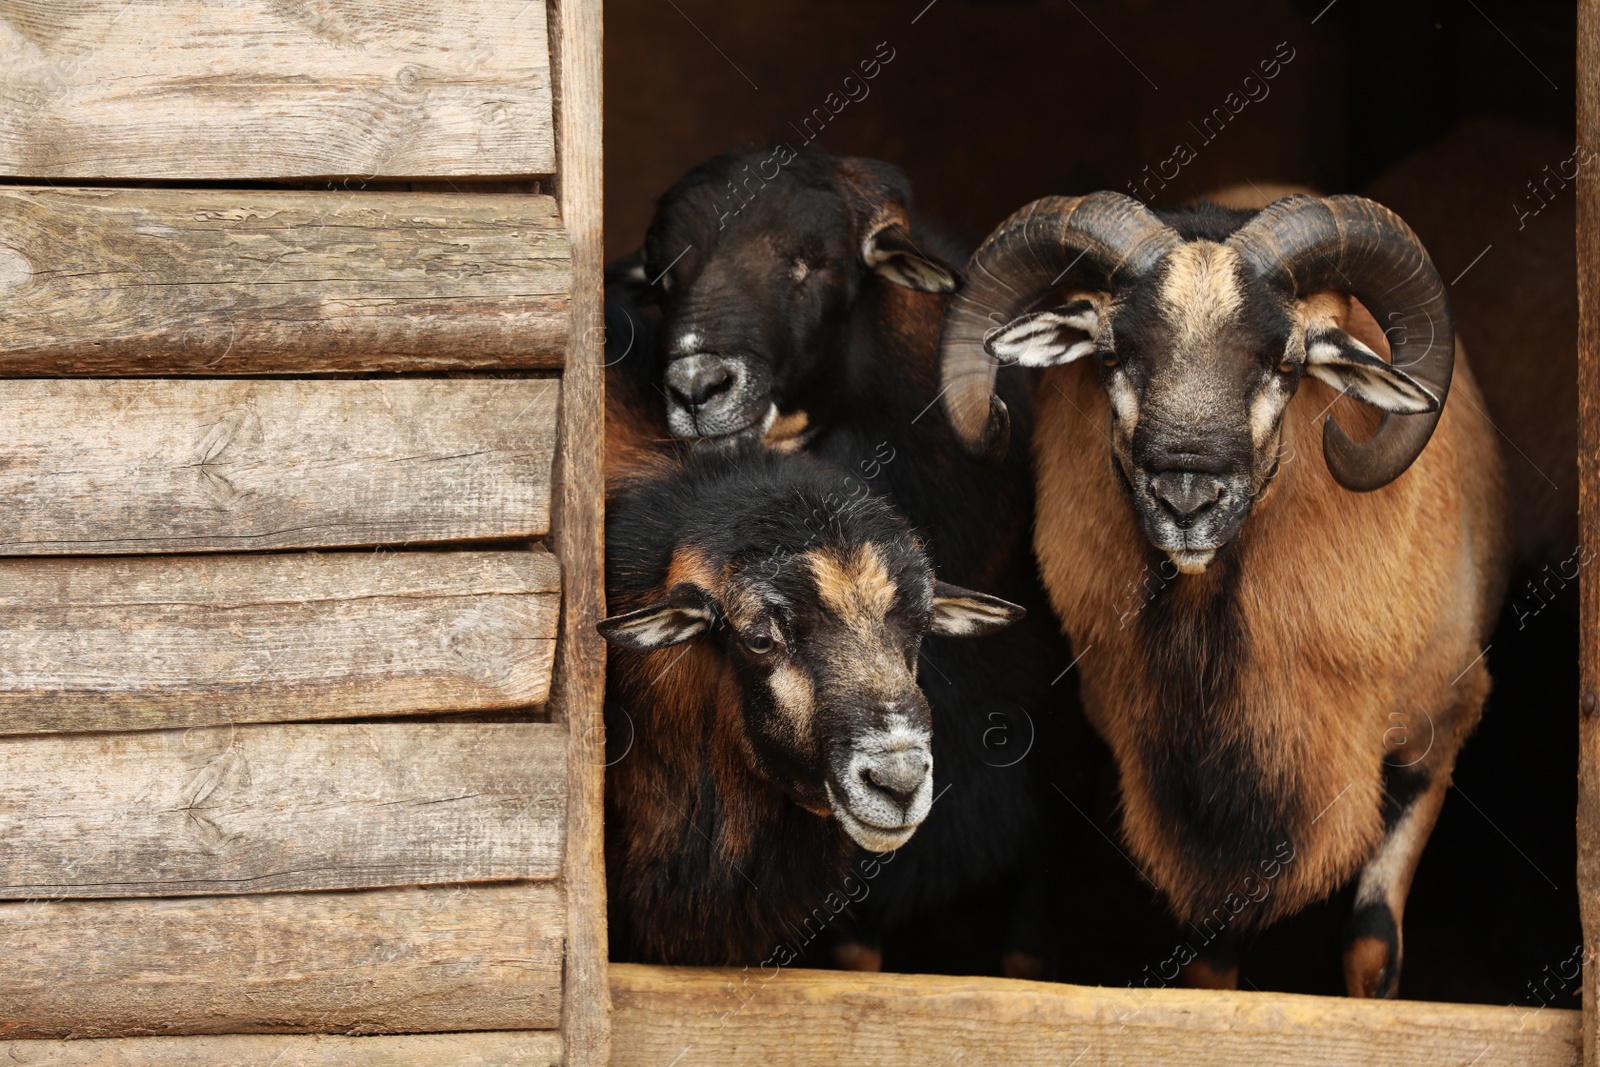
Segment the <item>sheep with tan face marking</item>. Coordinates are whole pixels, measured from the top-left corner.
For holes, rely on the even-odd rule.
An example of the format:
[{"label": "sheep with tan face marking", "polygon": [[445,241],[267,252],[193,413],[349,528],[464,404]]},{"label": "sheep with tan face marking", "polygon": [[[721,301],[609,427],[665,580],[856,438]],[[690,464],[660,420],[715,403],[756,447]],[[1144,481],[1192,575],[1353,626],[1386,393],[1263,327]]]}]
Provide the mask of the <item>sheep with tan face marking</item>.
[{"label": "sheep with tan face marking", "polygon": [[972,637],[1004,627],[1023,614],[1013,604],[936,582],[926,554],[905,521],[883,500],[866,496],[842,506],[834,497],[840,472],[806,457],[775,454],[756,446],[722,449],[625,441],[630,423],[624,414],[610,420],[607,539],[608,617],[598,627],[612,647],[608,684],[608,732],[619,752],[608,772],[608,841],[614,939],[621,955],[653,962],[757,965],[826,901],[848,895],[858,847],[883,854],[910,840],[933,804],[932,721],[916,675],[923,636]]},{"label": "sheep with tan face marking", "polygon": [[1361,198],[1292,196],[1253,213],[1202,205],[1159,214],[1116,193],[1035,201],[1001,225],[979,250],[947,315],[942,340],[945,413],[973,455],[994,458],[1007,448],[1009,421],[992,385],[1002,365],[1047,367],[1033,438],[1039,492],[1035,550],[1064,631],[1079,649],[1084,707],[1119,763],[1126,839],[1134,856],[1205,947],[1189,977],[1212,984],[1237,981],[1230,941],[1359,879],[1344,965],[1352,995],[1395,995],[1401,965],[1401,915],[1412,875],[1443,800],[1458,749],[1477,721],[1490,684],[1482,654],[1503,593],[1509,551],[1501,467],[1481,395],[1456,350],[1445,288],[1421,244],[1392,212]]}]

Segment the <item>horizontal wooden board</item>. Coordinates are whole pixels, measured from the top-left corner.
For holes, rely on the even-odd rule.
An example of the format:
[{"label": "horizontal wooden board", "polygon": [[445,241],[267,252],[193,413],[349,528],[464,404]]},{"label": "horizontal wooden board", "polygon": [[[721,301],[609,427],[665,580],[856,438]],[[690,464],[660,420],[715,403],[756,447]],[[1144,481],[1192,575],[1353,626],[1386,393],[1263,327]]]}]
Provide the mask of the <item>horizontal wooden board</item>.
[{"label": "horizontal wooden board", "polygon": [[347,553],[0,561],[0,733],[126,730],[526,707],[543,703],[548,694],[559,609],[559,569],[552,555],[539,551]]},{"label": "horizontal wooden board", "polygon": [[477,194],[131,189],[0,188],[0,301],[6,309],[6,328],[0,332],[0,375],[9,377],[162,374],[217,375],[561,367],[566,346],[571,287],[570,248],[551,197]]},{"label": "horizontal wooden board", "polygon": [[0,175],[64,178],[228,180],[338,175],[443,176],[543,174],[553,170],[554,152],[545,5],[527,0],[485,0],[446,4],[401,0],[25,0],[0,6],[0,159]]},{"label": "horizontal wooden board", "polygon": [[535,538],[547,533],[559,382],[533,379],[234,381],[129,379],[1,381],[0,486],[0,556],[258,550]]},{"label": "horizontal wooden board", "polygon": [[19,1067],[558,1067],[563,1062],[561,1035],[549,1031],[492,1032],[355,1037],[327,1035],[247,1035],[117,1039],[0,1041],[0,1062]]},{"label": "horizontal wooden board", "polygon": [[0,899],[161,896],[317,890],[555,878],[561,869],[565,814],[566,731],[557,724],[386,723],[357,725],[250,726],[61,737],[0,736]]},{"label": "horizontal wooden board", "polygon": [[0,904],[0,1039],[313,1032],[350,1034],[554,1028],[559,1020],[565,905],[559,885],[541,883],[336,893]]},{"label": "horizontal wooden board", "polygon": [[1163,1062],[1199,1067],[1237,1067],[1241,1064],[1346,1067],[1574,1067],[1580,1061],[1577,1011],[1172,989],[1096,988],[996,979],[768,969],[725,970],[611,965],[615,1067],[661,1067],[680,1059],[697,1067],[830,1067],[837,1064],[1003,1064],[1007,1067],[1138,1067]]}]

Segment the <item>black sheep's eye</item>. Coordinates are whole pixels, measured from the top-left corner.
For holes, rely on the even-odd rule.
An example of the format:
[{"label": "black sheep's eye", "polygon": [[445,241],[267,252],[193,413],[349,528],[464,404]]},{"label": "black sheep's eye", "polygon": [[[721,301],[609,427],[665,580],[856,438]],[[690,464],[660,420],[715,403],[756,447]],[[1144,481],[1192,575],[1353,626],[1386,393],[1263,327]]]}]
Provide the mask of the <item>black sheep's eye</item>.
[{"label": "black sheep's eye", "polygon": [[764,655],[772,651],[775,647],[775,642],[770,636],[758,635],[744,639],[744,645],[750,652],[756,655]]},{"label": "black sheep's eye", "polygon": [[1299,364],[1292,360],[1288,359],[1284,359],[1278,363],[1276,369],[1277,373],[1287,376],[1295,374],[1299,368]]},{"label": "black sheep's eye", "polygon": [[1114,349],[1105,349],[1095,352],[1103,367],[1110,368],[1117,366],[1120,362],[1120,357]]}]

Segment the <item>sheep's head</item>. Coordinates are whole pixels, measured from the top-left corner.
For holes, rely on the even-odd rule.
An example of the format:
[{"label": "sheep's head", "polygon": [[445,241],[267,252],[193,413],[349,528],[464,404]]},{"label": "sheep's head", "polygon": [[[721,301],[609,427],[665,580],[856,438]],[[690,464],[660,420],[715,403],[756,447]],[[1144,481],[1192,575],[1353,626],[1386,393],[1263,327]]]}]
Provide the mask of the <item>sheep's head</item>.
[{"label": "sheep's head", "polygon": [[[1183,234],[1128,197],[1101,192],[1084,198],[1048,198],[1028,206],[1001,226],[974,256],[972,287],[952,303],[942,341],[946,413],[967,449],[988,459],[1005,452],[1007,413],[991,389],[997,365],[1050,366],[1092,359],[1109,400],[1111,453],[1144,533],[1186,573],[1202,571],[1236,536],[1278,469],[1283,412],[1307,374],[1386,413],[1373,438],[1354,444],[1330,417],[1324,429],[1324,454],[1335,479],[1350,490],[1378,489],[1403,473],[1427,444],[1446,396],[1453,363],[1453,330],[1442,283],[1417,239],[1399,218],[1375,203],[1354,197],[1290,197],[1256,213],[1209,210]],[[1349,294],[1362,300],[1391,327],[1392,364],[1341,327]]]},{"label": "sheep's head", "polygon": [[[801,492],[777,501],[740,501],[748,512],[742,520],[730,516],[730,537],[722,544],[679,546],[673,557],[669,589],[652,603],[602,621],[600,631],[613,645],[645,652],[692,640],[715,643],[725,665],[721,684],[735,695],[720,706],[739,708],[716,727],[737,735],[726,750],[742,752],[753,772],[814,813],[834,816],[854,841],[877,852],[895,848],[907,841],[932,808],[933,788],[930,711],[916,678],[920,645],[924,635],[974,636],[1007,626],[1024,613],[1013,604],[936,582],[925,554],[900,518],[872,497],[807,529],[818,502]],[[746,540],[735,527],[742,521],[756,533]]]},{"label": "sheep's head", "polygon": [[893,167],[867,159],[836,159],[811,150],[799,153],[782,145],[770,150],[740,152],[718,157],[690,171],[662,200],[633,273],[638,295],[662,306],[657,346],[671,432],[682,438],[763,435],[780,414],[826,402],[841,372],[832,358],[844,345],[851,310],[866,286],[886,282],[927,292],[949,292],[957,284],[952,270],[910,240],[907,182]]}]

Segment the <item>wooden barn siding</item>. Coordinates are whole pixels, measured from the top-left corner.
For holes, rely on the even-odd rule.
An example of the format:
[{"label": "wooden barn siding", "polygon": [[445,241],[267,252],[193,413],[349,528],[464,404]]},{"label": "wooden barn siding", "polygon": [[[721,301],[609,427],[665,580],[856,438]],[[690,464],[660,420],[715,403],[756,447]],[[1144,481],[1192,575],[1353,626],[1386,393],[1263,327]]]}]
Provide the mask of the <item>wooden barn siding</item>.
[{"label": "wooden barn siding", "polygon": [[[21,505],[0,516],[0,555],[75,557],[0,560],[0,636],[23,655],[0,664],[0,894],[23,898],[0,909],[0,1048],[12,1061],[52,1063],[608,1063],[599,764],[572,769],[568,754],[596,755],[604,655],[591,629],[600,594],[599,5],[589,3],[296,0],[70,0],[62,5],[0,4],[0,38],[21,60],[0,74],[0,176],[94,182],[347,178],[323,190],[0,188],[0,296],[12,310],[0,360],[0,406],[14,413],[0,450],[0,491]],[[527,180],[555,168],[547,9],[571,43],[559,208],[580,221],[574,254],[552,201]],[[288,720],[521,710],[550,696],[557,723],[277,725]],[[570,355],[584,372],[555,380],[240,381],[248,376],[561,369]],[[568,591],[545,550],[233,555],[241,551],[526,541],[543,537],[581,573]],[[430,192],[362,192],[366,179],[416,179]],[[368,1034],[471,1030],[437,1037],[265,1037],[265,1033]],[[561,668],[553,669],[559,597],[568,615]],[[484,181],[444,194],[454,177],[506,177],[495,194]]]},{"label": "wooden barn siding", "polygon": [[573,303],[565,372],[551,544],[562,560],[566,577],[563,616],[552,708],[569,732],[566,886],[568,890],[568,946],[562,1025],[568,1067],[609,1067],[612,1056],[603,822],[605,749],[603,710],[606,650],[593,625],[604,614],[603,377],[602,29],[602,0],[550,0],[552,61],[555,70],[559,172],[554,183],[573,248]]},{"label": "wooden barn siding", "polygon": [[561,887],[544,882],[503,885],[331,893],[0,903],[4,968],[0,968],[0,1038],[48,1038],[287,1032],[366,1034],[555,1027],[559,1021],[566,908]]},{"label": "wooden barn siding", "polygon": [[[1577,828],[1579,895],[1584,935],[1584,975],[1583,1008],[1584,1064],[1600,1067],[1600,585],[1593,567],[1583,570],[1580,582],[1581,616],[1580,636],[1579,793]],[[1576,174],[1579,341],[1579,514],[1582,542],[1593,545],[1600,526],[1600,174],[1591,158]],[[1593,150],[1600,146],[1600,0],[1580,0],[1578,7],[1577,60],[1577,144]]]},{"label": "wooden barn siding", "polygon": [[559,573],[553,556],[541,550],[501,552],[354,553],[0,561],[0,733],[124,730],[532,707],[544,702],[549,690],[558,614]]},{"label": "wooden barn siding", "polygon": [[1099,988],[999,979],[769,969],[724,970],[612,965],[615,1067],[660,1067],[675,1063],[707,1067],[830,1067],[837,1064],[922,1066],[989,1064],[1010,1067],[1147,1067],[1152,1064],[1181,1064],[1185,1067],[1323,1067],[1574,1067],[1579,1057],[1579,1019],[1576,1011],[1319,997],[1272,993]]},{"label": "wooden barn siding", "polygon": [[156,379],[0,381],[0,411],[6,412],[0,443],[0,500],[0,556],[258,550],[537,538],[548,531],[551,469],[560,387],[555,380],[516,379],[195,381]]},{"label": "wooden barn siding", "polygon": [[554,1032],[491,1032],[427,1035],[349,1037],[324,1035],[297,1036],[275,1035],[24,1041],[0,1041],[0,1061],[15,1067],[558,1067],[562,1062],[562,1039]]},{"label": "wooden barn siding", "polygon": [[0,295],[7,321],[0,335],[0,373],[10,376],[311,373],[529,368],[558,369],[563,359],[570,304],[570,249],[552,198],[545,196],[296,191],[39,188],[0,188]]},{"label": "wooden barn siding", "polygon": [[565,825],[566,733],[558,724],[376,724],[339,726],[250,726],[78,736],[0,737],[0,899],[172,896],[371,888],[396,885],[555,879],[561,871]]},{"label": "wooden barn siding", "polygon": [[477,0],[452,4],[415,0],[50,0],[0,5],[0,52],[9,57],[0,72],[0,175],[73,179],[243,180],[351,175],[444,177],[546,174],[555,166],[545,5],[537,0]]}]

